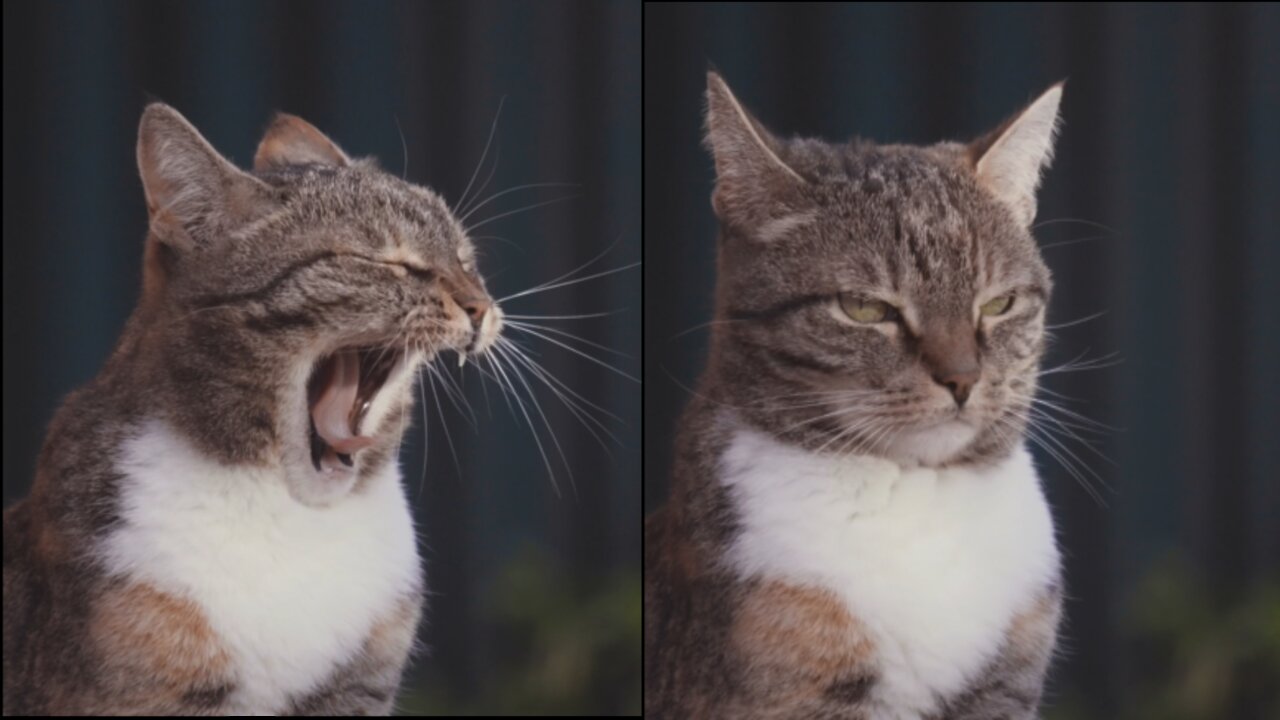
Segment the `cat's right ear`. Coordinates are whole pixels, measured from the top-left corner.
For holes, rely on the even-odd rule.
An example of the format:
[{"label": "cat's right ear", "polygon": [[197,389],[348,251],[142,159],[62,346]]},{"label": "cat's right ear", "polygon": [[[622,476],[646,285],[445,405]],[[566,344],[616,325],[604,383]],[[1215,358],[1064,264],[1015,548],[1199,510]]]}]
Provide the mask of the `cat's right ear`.
[{"label": "cat's right ear", "polygon": [[721,221],[740,228],[757,239],[770,240],[782,234],[779,225],[786,225],[804,211],[803,189],[808,183],[779,157],[779,143],[765,127],[747,112],[717,72],[709,71],[707,77],[706,140],[714,158],[717,176],[712,206]]},{"label": "cat's right ear", "polygon": [[1049,88],[1023,110],[1008,119],[994,130],[969,145],[968,156],[980,183],[1009,208],[1018,222],[1028,228],[1033,224],[1037,208],[1036,195],[1044,171],[1052,161],[1054,144],[1059,124],[1059,111],[1064,82],[1058,82]]},{"label": "cat's right ear", "polygon": [[259,180],[243,172],[219,154],[184,117],[171,107],[162,103],[153,103],[145,109],[140,122],[137,149],[137,159],[150,220],[151,238],[179,250],[187,249],[216,239],[227,230],[249,218],[262,200],[270,195],[270,189]]},{"label": "cat's right ear", "polygon": [[254,169],[260,172],[276,167],[292,165],[317,164],[347,167],[352,162],[342,149],[317,128],[299,117],[284,113],[277,113],[259,145],[254,160]]}]

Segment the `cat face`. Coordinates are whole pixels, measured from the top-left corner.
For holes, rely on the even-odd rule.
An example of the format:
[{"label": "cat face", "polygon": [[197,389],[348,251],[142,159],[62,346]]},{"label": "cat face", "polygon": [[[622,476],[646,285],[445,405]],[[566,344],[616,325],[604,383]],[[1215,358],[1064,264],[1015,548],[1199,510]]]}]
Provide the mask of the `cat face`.
[{"label": "cat face", "polygon": [[[448,350],[462,360],[491,348],[502,328],[502,314],[477,271],[475,250],[459,222],[438,195],[382,172],[369,161],[354,161],[315,128],[296,117],[279,115],[260,144],[252,173],[240,171],[216,153],[183,118],[169,107],[154,104],[143,114],[138,153],[151,221],[147,252],[143,306],[168,359],[163,364],[180,397],[188,385],[204,385],[206,410],[177,410],[176,419],[225,460],[281,463],[294,496],[319,505],[345,493],[387,457],[399,438],[417,366]],[[230,387],[257,390],[252,398]]]},{"label": "cat face", "polygon": [[997,455],[1020,438],[1043,347],[1044,314],[1052,283],[1029,230],[1041,167],[1048,161],[1060,90],[1056,87],[989,136],[970,146],[949,143],[922,147],[777,139],[746,113],[719,78],[709,81],[708,140],[716,158],[718,178],[713,203],[722,225],[717,303],[721,320],[712,343],[717,387],[756,424],[818,450],[877,454],[904,462],[933,465]]}]

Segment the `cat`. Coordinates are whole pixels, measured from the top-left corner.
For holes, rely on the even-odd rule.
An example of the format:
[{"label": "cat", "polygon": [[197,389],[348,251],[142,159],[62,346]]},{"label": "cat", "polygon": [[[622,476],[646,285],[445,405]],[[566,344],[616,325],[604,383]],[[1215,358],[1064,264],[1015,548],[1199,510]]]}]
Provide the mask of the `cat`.
[{"label": "cat", "polygon": [[1061,613],[1062,579],[1051,518],[1022,434],[1037,383],[1051,278],[1030,232],[1041,174],[1051,161],[1063,84],[1054,85],[1017,114],[975,142],[916,146],[778,138],[745,110],[718,74],[708,74],[705,136],[717,170],[712,205],[720,224],[715,311],[707,368],[679,424],[671,498],[645,521],[646,709],[662,718],[1030,718],[1036,715]]},{"label": "cat", "polygon": [[487,352],[502,330],[502,311],[486,291],[469,238],[439,195],[380,171],[371,159],[352,159],[320,131],[295,115],[277,115],[258,146],[252,172],[235,168],[172,107],[151,103],[141,117],[136,153],[149,217],[140,299],[102,372],[65,400],[48,429],[31,494],[4,512],[4,714],[386,714],[391,710],[421,614],[425,583],[396,457],[418,367],[445,350],[458,352],[461,360]]}]

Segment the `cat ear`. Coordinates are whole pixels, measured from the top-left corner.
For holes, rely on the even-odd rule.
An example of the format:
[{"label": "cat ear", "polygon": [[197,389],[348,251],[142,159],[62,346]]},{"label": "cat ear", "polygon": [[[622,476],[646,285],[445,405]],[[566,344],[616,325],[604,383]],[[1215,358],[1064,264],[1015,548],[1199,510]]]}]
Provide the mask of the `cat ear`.
[{"label": "cat ear", "polygon": [[1053,158],[1053,147],[1059,123],[1059,108],[1064,82],[1059,82],[1051,87],[1023,110],[1007,120],[994,130],[969,145],[968,154],[980,182],[999,199],[1012,209],[1017,219],[1026,227],[1030,226],[1036,214],[1036,194],[1043,170],[1047,168]]},{"label": "cat ear", "polygon": [[801,212],[802,190],[808,183],[780,158],[778,151],[780,144],[767,129],[745,110],[718,73],[711,71],[707,76],[706,141],[714,157],[717,176],[712,205],[721,220],[745,229],[759,239],[773,239],[786,231],[770,231],[780,223],[789,227],[794,226],[794,218]]},{"label": "cat ear", "polygon": [[309,164],[319,164],[346,167],[351,164],[350,158],[331,140],[313,125],[294,115],[277,113],[259,145],[254,160],[254,169],[259,172],[278,166]]},{"label": "cat ear", "polygon": [[222,231],[234,226],[248,217],[260,199],[270,194],[265,184],[240,170],[218,153],[182,115],[163,103],[153,103],[145,109],[140,122],[137,155],[153,236],[164,243],[183,248],[214,238]]}]

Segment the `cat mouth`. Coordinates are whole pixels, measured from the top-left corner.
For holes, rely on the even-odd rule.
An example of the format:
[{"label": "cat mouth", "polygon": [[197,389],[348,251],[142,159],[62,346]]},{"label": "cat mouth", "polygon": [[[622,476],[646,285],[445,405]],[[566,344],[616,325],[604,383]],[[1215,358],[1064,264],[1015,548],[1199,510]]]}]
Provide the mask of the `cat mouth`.
[{"label": "cat mouth", "polygon": [[336,472],[354,467],[353,454],[377,443],[370,428],[361,428],[375,397],[403,357],[403,352],[383,347],[344,348],[322,359],[313,371],[308,383],[308,395],[311,460],[317,472]]}]

